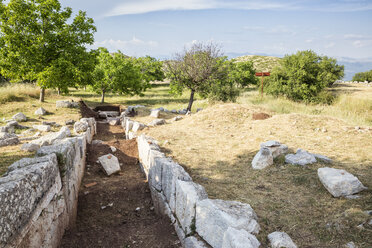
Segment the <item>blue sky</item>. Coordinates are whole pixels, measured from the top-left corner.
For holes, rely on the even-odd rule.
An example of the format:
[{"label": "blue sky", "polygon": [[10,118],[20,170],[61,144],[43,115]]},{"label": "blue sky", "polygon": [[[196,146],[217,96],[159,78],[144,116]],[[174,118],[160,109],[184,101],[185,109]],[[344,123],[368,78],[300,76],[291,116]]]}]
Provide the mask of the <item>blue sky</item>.
[{"label": "blue sky", "polygon": [[113,51],[120,49],[123,53],[133,56],[150,55],[156,57],[167,57],[171,58],[174,53],[180,51],[189,44],[196,41],[213,41],[221,45],[226,54],[264,54],[280,56],[293,53],[299,50],[311,49],[320,54],[339,58],[346,57],[350,60],[355,59],[359,61],[372,60],[372,0],[290,0],[286,1],[272,0],[255,0],[251,1],[235,0],[226,1],[218,0],[115,0],[61,0],[62,5],[72,7],[74,11],[83,10],[87,12],[89,16],[94,18],[98,30],[96,34],[94,47],[104,46]]}]

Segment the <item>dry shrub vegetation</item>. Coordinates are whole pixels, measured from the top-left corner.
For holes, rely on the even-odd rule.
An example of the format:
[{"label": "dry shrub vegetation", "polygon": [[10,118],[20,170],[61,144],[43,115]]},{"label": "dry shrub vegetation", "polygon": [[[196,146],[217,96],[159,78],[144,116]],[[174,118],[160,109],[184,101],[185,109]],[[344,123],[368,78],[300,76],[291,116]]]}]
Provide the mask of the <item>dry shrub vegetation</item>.
[{"label": "dry shrub vegetation", "polygon": [[[260,171],[252,170],[251,163],[253,156],[257,153],[260,143],[269,140],[277,140],[288,145],[292,151],[301,148],[328,156],[334,160],[332,167],[345,169],[357,176],[368,188],[372,188],[371,176],[372,172],[372,91],[371,87],[341,84],[329,89],[340,96],[333,105],[307,105],[280,98],[265,96],[262,100],[256,90],[249,90],[240,97],[237,104],[217,104],[208,106],[208,102],[199,99],[195,102],[193,110],[204,106],[204,110],[177,122],[171,122],[172,114],[162,114],[160,118],[166,118],[169,125],[153,128],[148,128],[144,132],[158,139],[163,150],[186,168],[192,176],[194,180],[205,187],[210,197],[228,200],[236,200],[250,204],[258,214],[261,227],[259,238],[263,245],[267,245],[266,237],[270,232],[279,230],[287,232],[300,247],[339,247],[348,242],[353,241],[360,247],[372,247],[371,239],[372,227],[365,224],[363,229],[356,227],[369,219],[364,211],[372,209],[372,201],[371,190],[364,191],[359,199],[352,200],[333,198],[320,183],[317,177],[317,168],[328,165],[319,163],[305,167],[285,165],[283,157],[276,160],[275,165]],[[21,124],[30,126],[43,121],[55,121],[61,124],[68,119],[79,119],[79,112],[75,109],[55,109],[55,100],[83,98],[91,107],[99,105],[100,96],[80,90],[73,90],[69,96],[58,96],[51,92],[45,103],[40,104],[35,94],[31,94],[32,89],[20,94],[17,98],[1,102],[0,120],[9,118],[17,112],[24,112],[31,120]],[[188,92],[176,98],[170,96],[168,84],[157,84],[142,97],[125,97],[118,95],[107,95],[107,104],[133,105],[140,104],[150,107],[140,111],[136,119],[144,123],[150,122],[153,118],[148,116],[150,108],[163,107],[170,110],[185,108],[188,100]],[[4,172],[7,166],[22,157],[34,155],[19,151],[20,145],[0,149],[0,175]],[[261,112],[273,115],[268,120],[252,120],[252,114]],[[50,112],[41,119],[34,115],[34,111],[41,106]],[[6,99],[3,88],[0,88],[0,99]],[[359,132],[353,128],[359,124],[363,130]],[[321,132],[324,127],[328,132]]]}]

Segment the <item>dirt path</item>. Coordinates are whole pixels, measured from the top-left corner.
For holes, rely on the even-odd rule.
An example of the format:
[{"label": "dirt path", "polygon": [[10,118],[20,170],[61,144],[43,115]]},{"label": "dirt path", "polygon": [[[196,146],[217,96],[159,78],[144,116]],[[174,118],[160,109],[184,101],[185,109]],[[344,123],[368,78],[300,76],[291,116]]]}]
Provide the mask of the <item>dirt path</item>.
[{"label": "dirt path", "polygon": [[[78,214],[75,228],[66,232],[61,243],[61,247],[69,248],[78,247],[106,247],[113,248],[120,247],[165,248],[182,247],[169,220],[157,216],[153,211],[150,192],[144,177],[138,165],[138,155],[137,144],[135,140],[125,140],[123,131],[121,127],[98,123],[97,134],[94,139],[102,140],[104,144],[94,145],[88,145],[87,166],[79,194]],[[110,146],[116,147],[117,151],[113,154],[118,157],[122,170],[120,174],[107,177],[96,162],[98,157],[112,152]],[[85,185],[95,183],[95,185],[89,187]],[[141,209],[136,211],[137,207]]]}]

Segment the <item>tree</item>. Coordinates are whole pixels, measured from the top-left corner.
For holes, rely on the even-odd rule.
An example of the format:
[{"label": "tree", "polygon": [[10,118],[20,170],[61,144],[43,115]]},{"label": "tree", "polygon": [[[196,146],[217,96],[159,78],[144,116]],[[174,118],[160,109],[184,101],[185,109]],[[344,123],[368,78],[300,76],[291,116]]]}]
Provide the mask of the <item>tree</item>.
[{"label": "tree", "polygon": [[145,56],[147,57],[140,57],[136,59],[136,62],[141,69],[142,76],[144,81],[148,82],[155,81],[160,81],[164,80],[165,77],[163,69],[163,63],[150,56]]},{"label": "tree", "polygon": [[221,62],[222,54],[218,46],[212,43],[208,44],[197,43],[192,45],[190,49],[185,49],[181,54],[176,54],[174,60],[168,61],[166,63],[166,74],[171,83],[173,90],[180,92],[185,88],[187,88],[191,91],[187,110],[190,111],[194,100],[194,96],[195,92],[205,92],[214,81],[220,76],[221,68]]},{"label": "tree", "polygon": [[317,55],[314,51],[300,51],[292,55],[286,55],[280,62],[280,66],[274,68],[270,76],[266,81],[267,83],[265,89],[267,93],[275,95],[282,95],[294,100],[299,100],[312,101],[324,88],[333,84],[337,80],[341,79],[344,75],[344,66],[338,65],[335,59]]},{"label": "tree", "polygon": [[145,90],[149,86],[148,82],[144,80],[141,73],[141,69],[136,62],[134,58],[127,57],[119,51],[115,53],[110,54],[106,48],[99,48],[98,51],[99,53],[97,58],[98,62],[93,72],[93,88],[96,92],[100,92],[102,94],[101,103],[104,103],[105,93],[110,92],[125,94],[130,95],[141,95],[141,92]]},{"label": "tree", "polygon": [[[87,17],[85,12],[80,11],[73,20],[69,20],[72,14],[72,8],[66,8],[62,9],[58,0],[10,0],[9,4],[0,3],[0,45],[1,49],[0,54],[0,63],[1,73],[13,81],[31,81],[36,82],[41,88],[40,97],[40,101],[44,101],[45,88],[58,88],[66,92],[68,87],[85,82],[88,77],[86,73],[93,69],[91,54],[86,51],[86,45],[92,44],[94,40],[93,35],[96,29],[93,23],[93,19]],[[87,63],[83,61],[91,61]]]},{"label": "tree", "polygon": [[372,70],[369,71],[356,73],[355,75],[354,75],[352,80],[355,81],[362,82],[367,81],[372,82]]}]

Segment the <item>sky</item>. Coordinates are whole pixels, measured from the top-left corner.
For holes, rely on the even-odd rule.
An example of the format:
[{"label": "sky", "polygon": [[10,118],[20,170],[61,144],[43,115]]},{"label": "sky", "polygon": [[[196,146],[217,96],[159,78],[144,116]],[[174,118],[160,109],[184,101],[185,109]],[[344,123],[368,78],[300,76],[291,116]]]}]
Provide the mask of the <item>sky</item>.
[{"label": "sky", "polygon": [[76,12],[80,10],[86,11],[89,17],[94,18],[97,31],[93,48],[103,46],[112,51],[120,50],[124,53],[133,56],[141,56],[148,55],[159,58],[171,58],[176,52],[180,52],[194,42],[214,42],[220,45],[226,55],[261,54],[280,56],[294,53],[299,50],[306,50],[310,49],[320,54],[352,61],[372,61],[372,0],[252,0],[132,0],[61,0],[62,5],[71,7]]}]

